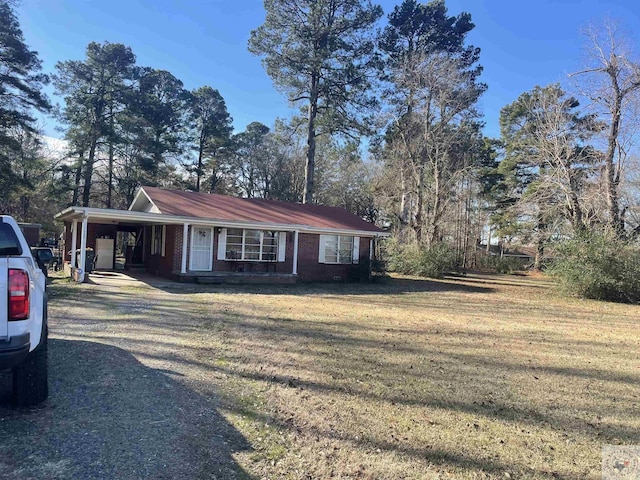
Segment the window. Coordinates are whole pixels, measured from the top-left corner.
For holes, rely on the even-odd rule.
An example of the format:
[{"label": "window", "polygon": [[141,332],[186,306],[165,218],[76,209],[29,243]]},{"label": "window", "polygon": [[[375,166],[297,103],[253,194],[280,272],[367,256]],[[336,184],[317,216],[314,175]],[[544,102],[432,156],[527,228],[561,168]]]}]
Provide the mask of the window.
[{"label": "window", "polygon": [[320,250],[319,259],[320,263],[337,264],[347,264],[358,263],[359,249],[359,237],[336,235],[320,235]]},{"label": "window", "polygon": [[13,229],[9,224],[0,221],[0,256],[18,255],[22,255],[22,249],[20,244]]},{"label": "window", "polygon": [[232,260],[274,262],[278,261],[279,232],[270,231],[233,229],[228,229],[226,235],[226,241],[225,260]]},{"label": "window", "polygon": [[151,247],[151,254],[165,256],[165,239],[166,235],[165,226],[152,226]]}]

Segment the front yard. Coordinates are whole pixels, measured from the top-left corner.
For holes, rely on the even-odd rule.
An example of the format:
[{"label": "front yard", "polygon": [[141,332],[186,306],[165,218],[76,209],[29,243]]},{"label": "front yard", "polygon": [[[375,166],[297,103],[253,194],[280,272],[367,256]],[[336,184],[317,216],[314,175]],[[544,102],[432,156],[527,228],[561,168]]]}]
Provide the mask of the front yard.
[{"label": "front yard", "polygon": [[[183,421],[195,422],[185,433],[196,456],[198,478],[345,478],[424,479],[528,478],[601,479],[601,447],[606,444],[640,444],[640,307],[555,298],[545,278],[471,275],[464,278],[434,281],[398,277],[387,284],[259,287],[223,287],[167,289],[111,288],[54,284],[50,315],[53,349],[79,342],[111,346],[132,356],[145,370],[196,397],[201,411],[209,409],[232,434],[219,445],[190,417]],[[109,389],[127,389],[123,379],[102,368],[94,382],[107,382]],[[51,405],[65,392],[54,366]],[[230,460],[223,465],[212,463],[221,444]]]}]

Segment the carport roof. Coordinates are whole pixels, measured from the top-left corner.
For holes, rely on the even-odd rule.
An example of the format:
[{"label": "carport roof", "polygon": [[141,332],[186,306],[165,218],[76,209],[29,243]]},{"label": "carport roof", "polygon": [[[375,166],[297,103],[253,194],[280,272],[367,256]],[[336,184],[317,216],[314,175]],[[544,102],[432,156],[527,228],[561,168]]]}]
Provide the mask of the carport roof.
[{"label": "carport roof", "polygon": [[102,209],[83,207],[70,207],[55,216],[60,220],[80,220],[86,216],[88,221],[96,223],[188,224],[208,225],[232,228],[251,228],[281,230],[296,230],[309,233],[345,233],[372,236],[387,236],[386,232],[342,208],[259,199],[247,199],[215,194],[169,190],[152,187],[141,187],[128,210]]}]

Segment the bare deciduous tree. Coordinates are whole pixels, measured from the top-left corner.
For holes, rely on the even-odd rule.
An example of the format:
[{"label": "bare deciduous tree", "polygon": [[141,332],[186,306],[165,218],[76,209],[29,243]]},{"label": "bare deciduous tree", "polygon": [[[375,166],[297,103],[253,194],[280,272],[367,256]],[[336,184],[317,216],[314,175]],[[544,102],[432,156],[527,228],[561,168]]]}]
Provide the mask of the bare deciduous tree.
[{"label": "bare deciduous tree", "polygon": [[607,19],[601,27],[591,27],[586,30],[588,57],[588,66],[582,70],[574,73],[569,76],[577,80],[580,92],[592,102],[592,106],[607,125],[603,175],[603,184],[607,208],[607,224],[619,236],[623,236],[625,228],[624,214],[626,207],[620,205],[620,188],[624,173],[625,164],[632,145],[632,139],[636,132],[638,125],[631,112],[637,108],[640,92],[640,64],[635,58],[631,48],[629,37],[617,23]]}]

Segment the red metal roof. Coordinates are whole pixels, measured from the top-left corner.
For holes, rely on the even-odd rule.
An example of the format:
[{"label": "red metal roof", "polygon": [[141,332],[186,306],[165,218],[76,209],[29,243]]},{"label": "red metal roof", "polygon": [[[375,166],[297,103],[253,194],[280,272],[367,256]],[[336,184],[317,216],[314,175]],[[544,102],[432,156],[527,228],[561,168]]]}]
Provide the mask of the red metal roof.
[{"label": "red metal roof", "polygon": [[365,231],[375,233],[383,232],[380,228],[339,207],[330,207],[314,204],[303,204],[271,200],[240,198],[217,194],[168,190],[152,187],[141,187],[162,214],[217,220],[252,222],[263,224],[300,225],[321,229],[335,229]]}]

